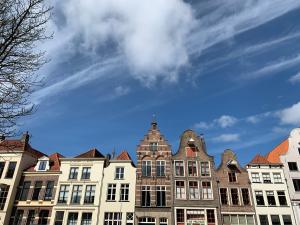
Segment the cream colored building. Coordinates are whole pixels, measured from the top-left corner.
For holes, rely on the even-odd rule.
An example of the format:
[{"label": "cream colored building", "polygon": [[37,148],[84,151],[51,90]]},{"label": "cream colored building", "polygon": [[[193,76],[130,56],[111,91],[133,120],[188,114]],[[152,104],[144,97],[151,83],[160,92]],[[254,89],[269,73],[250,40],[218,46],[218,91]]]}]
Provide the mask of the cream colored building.
[{"label": "cream colored building", "polygon": [[29,136],[26,132],[20,140],[9,140],[1,139],[0,142],[0,224],[8,225],[10,221],[10,215],[11,215],[15,197],[24,168],[25,169],[35,164],[38,158],[43,156],[44,154],[32,148],[28,143],[29,139]]},{"label": "cream colored building", "polygon": [[133,225],[134,223],[135,195],[136,169],[129,155],[126,151],[122,151],[116,158],[110,160],[108,166],[104,170],[104,176],[102,186],[102,190],[100,208],[101,206],[99,221],[98,225],[108,225],[112,224],[123,225]]},{"label": "cream colored building", "polygon": [[91,150],[73,158],[61,158],[61,173],[59,177],[55,201],[55,205],[53,208],[50,223],[52,225],[99,225],[99,214],[102,207],[100,203],[103,174],[103,170],[105,162],[105,157],[100,152],[95,149]]},{"label": "cream colored building", "polygon": [[297,225],[294,217],[288,190],[287,184],[284,176],[283,165],[280,163],[272,163],[268,161],[266,157],[258,155],[247,165],[247,169],[251,183],[252,192],[258,224],[259,225],[285,225],[289,224],[293,225]]}]

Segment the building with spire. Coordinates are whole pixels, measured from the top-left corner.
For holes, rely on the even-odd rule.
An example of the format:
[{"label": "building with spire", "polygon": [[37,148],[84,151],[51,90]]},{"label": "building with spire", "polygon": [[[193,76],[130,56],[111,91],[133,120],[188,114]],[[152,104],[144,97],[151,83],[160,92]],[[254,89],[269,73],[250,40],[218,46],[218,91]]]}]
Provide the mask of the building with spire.
[{"label": "building with spire", "polygon": [[178,151],[172,156],[173,183],[174,191],[173,195],[174,225],[190,225],[194,224],[199,225],[214,225],[221,224],[219,212],[219,208],[218,185],[215,172],[214,158],[207,153],[204,139],[191,130],[187,130],[182,133]]},{"label": "building with spire", "polygon": [[153,120],[150,128],[137,147],[136,153],[137,159],[136,179],[135,200],[135,224],[142,225],[169,225],[173,224],[172,217],[172,183],[171,160],[172,155],[171,148],[168,142],[161,133],[155,120]]}]

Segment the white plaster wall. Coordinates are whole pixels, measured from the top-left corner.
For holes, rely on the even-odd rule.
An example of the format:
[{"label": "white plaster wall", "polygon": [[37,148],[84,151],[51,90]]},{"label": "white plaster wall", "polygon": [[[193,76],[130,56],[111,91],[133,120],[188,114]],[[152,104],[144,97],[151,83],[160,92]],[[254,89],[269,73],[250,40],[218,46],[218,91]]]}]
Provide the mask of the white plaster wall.
[{"label": "white plaster wall", "polygon": [[[99,224],[103,224],[104,220],[104,212],[122,212],[122,224],[126,225],[126,212],[134,212],[135,206],[135,195],[136,173],[136,168],[132,166],[131,162],[129,161],[116,160],[112,160],[107,168],[104,169],[104,173],[102,193],[100,207],[100,211]],[[112,202],[106,200],[107,191],[107,187],[109,183],[116,184],[116,201]],[[119,202],[120,196],[120,190],[121,184],[129,184],[129,202]],[[115,179],[115,173],[116,167],[124,167],[124,179],[120,180]]]}]

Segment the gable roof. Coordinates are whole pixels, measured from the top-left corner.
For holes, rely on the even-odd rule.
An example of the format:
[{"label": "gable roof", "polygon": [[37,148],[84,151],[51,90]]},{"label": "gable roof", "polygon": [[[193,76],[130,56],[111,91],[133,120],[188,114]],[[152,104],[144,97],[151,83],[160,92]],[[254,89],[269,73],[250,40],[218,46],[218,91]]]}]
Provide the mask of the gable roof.
[{"label": "gable roof", "polygon": [[106,158],[95,148],[92,149],[79,155],[74,157],[75,158]]},{"label": "gable roof", "polygon": [[132,160],[128,152],[124,150],[114,159],[117,160],[127,160],[132,161]]},{"label": "gable roof", "polygon": [[39,172],[60,171],[60,159],[63,158],[64,158],[64,156],[58,153],[53,153],[53,154],[49,156],[50,166],[49,170],[47,171],[36,171],[35,168],[36,165],[32,166],[25,170],[25,172]]},{"label": "gable roof", "polygon": [[289,146],[289,141],[290,140],[286,139],[283,141],[272,150],[266,155],[267,160],[273,163],[281,163],[280,158],[280,156],[287,153]]},{"label": "gable roof", "polygon": [[272,163],[268,161],[266,157],[259,154],[258,154],[247,164],[270,164]]}]

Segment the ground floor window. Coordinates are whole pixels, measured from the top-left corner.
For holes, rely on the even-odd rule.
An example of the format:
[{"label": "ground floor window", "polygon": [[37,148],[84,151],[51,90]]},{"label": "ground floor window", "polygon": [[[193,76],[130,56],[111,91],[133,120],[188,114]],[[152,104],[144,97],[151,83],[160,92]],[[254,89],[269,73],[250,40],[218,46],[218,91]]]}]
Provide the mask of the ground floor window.
[{"label": "ground floor window", "polygon": [[126,225],[133,225],[134,223],[134,214],[132,212],[128,212],[127,214],[126,212]]},{"label": "ground floor window", "polygon": [[138,220],[138,224],[141,225],[155,225],[156,221],[155,218],[151,217],[140,217]]},{"label": "ground floor window", "polygon": [[121,225],[122,219],[122,213],[116,212],[105,212],[104,223],[104,225]]},{"label": "ground floor window", "polygon": [[56,211],[55,218],[55,220],[54,225],[62,225],[63,224],[64,212],[65,211]]},{"label": "ground floor window", "polygon": [[253,215],[235,214],[224,214],[223,217],[223,224],[226,225],[254,225],[254,217]]},{"label": "ground floor window", "polygon": [[159,225],[168,225],[168,219],[166,218],[160,218],[159,221]]},{"label": "ground floor window", "polygon": [[91,225],[92,223],[92,213],[82,213],[81,224],[82,225]]},{"label": "ground floor window", "polygon": [[269,225],[268,218],[268,216],[266,215],[259,215],[260,224],[263,225]]},{"label": "ground floor window", "polygon": [[214,209],[201,209],[195,208],[197,209],[176,209],[176,225],[185,225],[183,224],[192,225],[214,225],[216,224],[215,211]]},{"label": "ground floor window", "polygon": [[49,212],[48,210],[42,210],[39,212],[39,216],[38,225],[47,225],[48,220]]},{"label": "ground floor window", "polygon": [[68,215],[68,218],[67,225],[77,225],[78,215],[78,213],[72,212],[71,211]]},{"label": "ground floor window", "polygon": [[285,225],[292,225],[292,223],[291,216],[289,215],[282,215],[283,220],[284,224]]}]

